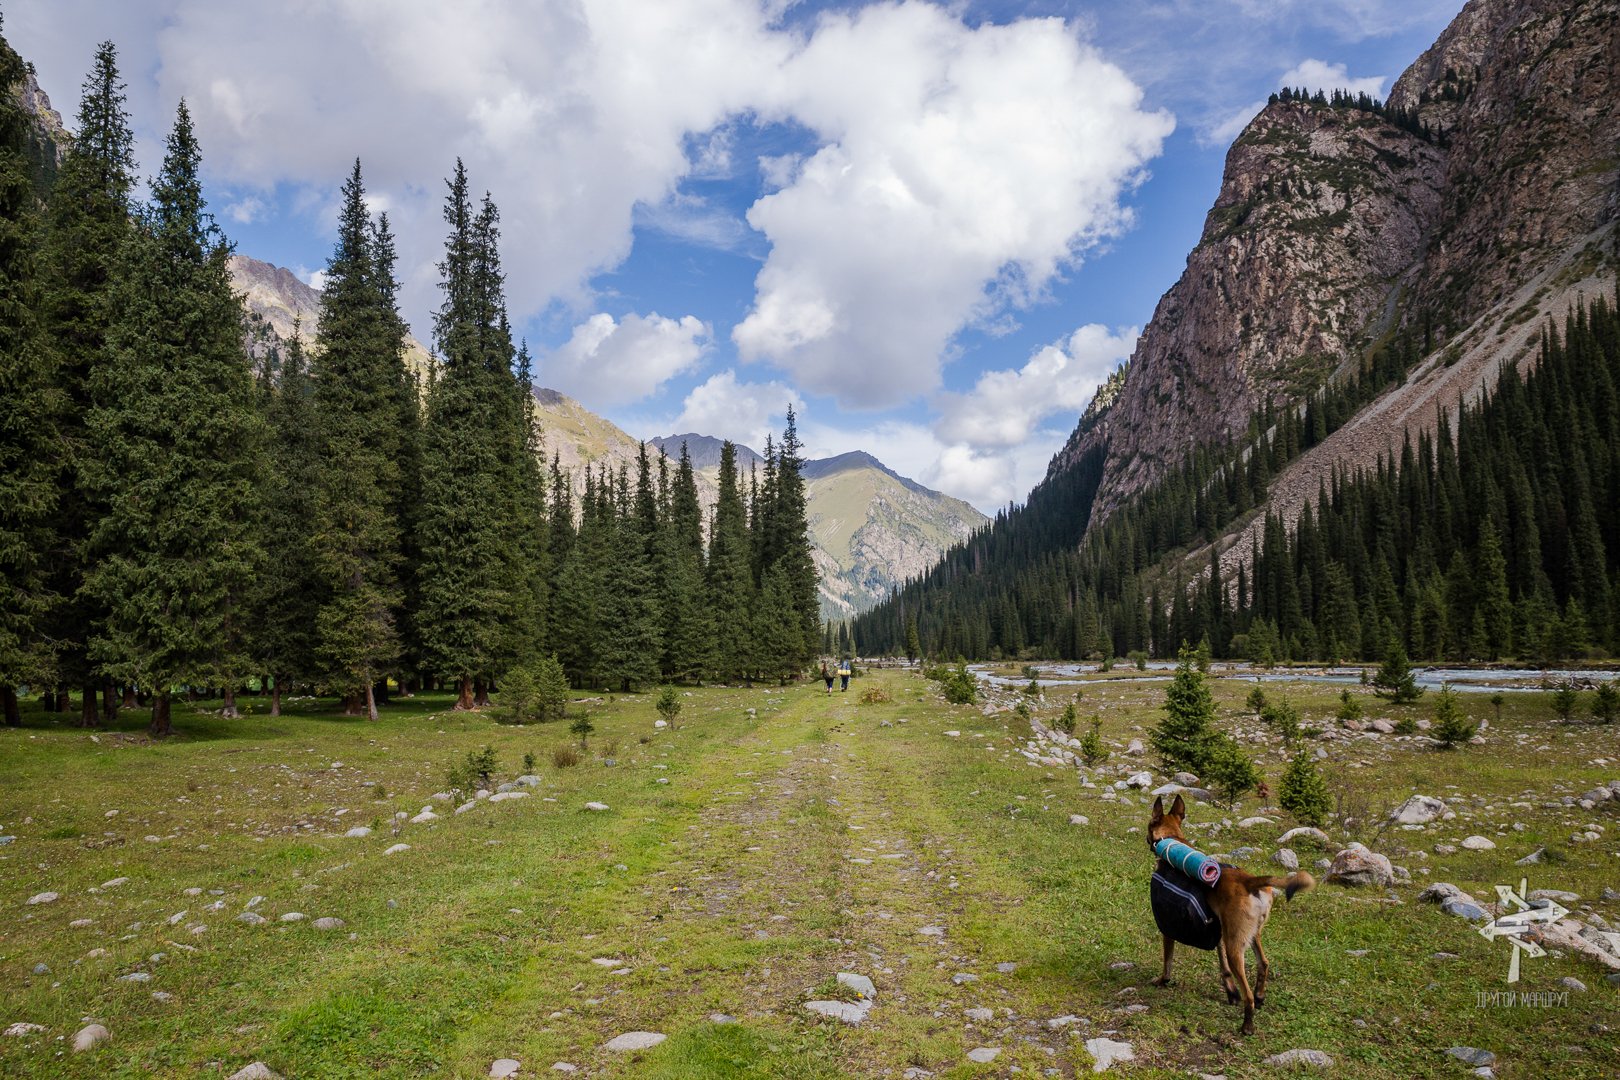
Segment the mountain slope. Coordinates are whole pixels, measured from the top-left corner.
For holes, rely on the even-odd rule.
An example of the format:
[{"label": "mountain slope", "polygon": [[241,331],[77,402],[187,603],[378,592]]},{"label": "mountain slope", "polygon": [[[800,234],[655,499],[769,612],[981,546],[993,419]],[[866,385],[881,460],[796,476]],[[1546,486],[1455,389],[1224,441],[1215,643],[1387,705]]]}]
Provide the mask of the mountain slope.
[{"label": "mountain slope", "polygon": [[1615,106],[1620,29],[1615,0],[1472,0],[1437,43],[1398,80],[1387,109],[1377,111],[1296,100],[1275,100],[1258,115],[1229,151],[1222,188],[1183,276],[1160,302],[1113,402],[1080,425],[1048,473],[1062,472],[1096,449],[1107,455],[1093,514],[1094,524],[1163,475],[1196,446],[1231,444],[1263,403],[1300,404],[1332,379],[1353,375],[1390,336],[1404,332],[1431,345],[1425,368],[1464,366],[1379,406],[1383,421],[1323,453],[1343,464],[1364,465],[1414,425],[1432,425],[1436,399],[1453,408],[1458,397],[1477,392],[1503,359],[1528,360],[1527,336],[1541,315],[1561,313],[1577,294],[1594,295],[1613,274],[1613,230],[1620,203],[1615,147],[1620,138],[1620,111]]}]

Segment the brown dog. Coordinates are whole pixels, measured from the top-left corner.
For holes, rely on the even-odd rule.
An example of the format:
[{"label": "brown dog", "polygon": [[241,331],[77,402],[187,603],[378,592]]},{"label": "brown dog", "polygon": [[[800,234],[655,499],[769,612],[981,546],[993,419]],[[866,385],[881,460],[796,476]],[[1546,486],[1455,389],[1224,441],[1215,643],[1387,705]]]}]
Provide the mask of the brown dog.
[{"label": "brown dog", "polygon": [[[1245,1013],[1240,1033],[1254,1034],[1254,1010],[1264,1004],[1269,965],[1260,937],[1271,910],[1274,888],[1284,888],[1286,899],[1315,885],[1312,875],[1300,870],[1285,877],[1257,877],[1237,868],[1223,865],[1221,876],[1207,897],[1219,924],[1219,944],[1217,949],[1223,984],[1230,1004],[1242,1001]],[[1178,794],[1167,814],[1161,797],[1155,798],[1148,828],[1149,849],[1161,839],[1170,838],[1186,843],[1181,827],[1187,810],[1183,798]],[[1163,974],[1152,982],[1159,986],[1169,986],[1175,938],[1163,934]],[[1245,965],[1245,950],[1252,944],[1257,960],[1257,980],[1252,991],[1249,985]]]}]

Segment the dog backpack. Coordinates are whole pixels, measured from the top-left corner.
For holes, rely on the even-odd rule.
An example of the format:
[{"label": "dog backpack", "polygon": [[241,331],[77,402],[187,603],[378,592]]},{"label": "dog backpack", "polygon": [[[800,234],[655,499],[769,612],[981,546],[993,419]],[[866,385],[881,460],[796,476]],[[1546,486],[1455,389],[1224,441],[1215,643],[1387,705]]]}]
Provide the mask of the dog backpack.
[{"label": "dog backpack", "polygon": [[1214,950],[1220,942],[1220,922],[1209,902],[1210,889],[1160,858],[1151,879],[1150,890],[1151,905],[1156,924],[1162,934],[1181,944],[1204,950]]}]

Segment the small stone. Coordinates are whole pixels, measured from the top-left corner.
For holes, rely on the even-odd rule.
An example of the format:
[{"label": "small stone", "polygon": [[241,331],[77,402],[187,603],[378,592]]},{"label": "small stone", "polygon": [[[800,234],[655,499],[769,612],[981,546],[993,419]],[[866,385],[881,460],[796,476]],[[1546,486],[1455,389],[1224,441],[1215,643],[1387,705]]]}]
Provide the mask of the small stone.
[{"label": "small stone", "polygon": [[174,1000],[174,995],[165,991],[153,991],[151,996],[153,1000],[166,1004]]},{"label": "small stone", "polygon": [[617,1052],[643,1050],[659,1045],[667,1038],[666,1034],[640,1031],[632,1031],[620,1035],[611,1040],[605,1045],[606,1049]]},{"label": "small stone", "polygon": [[517,1074],[521,1069],[521,1062],[515,1059],[507,1058],[502,1058],[494,1061],[489,1068],[488,1076],[492,1078],[508,1078]]},{"label": "small stone", "polygon": [[952,983],[959,986],[978,981],[979,976],[971,973],[957,973],[952,976]]},{"label": "small stone", "polygon": [[998,973],[1011,973],[1015,971],[1018,965],[1014,962],[1002,962],[995,965]]},{"label": "small stone", "polygon": [[1455,1058],[1467,1066],[1484,1067],[1493,1066],[1496,1060],[1496,1055],[1490,1051],[1473,1047],[1455,1046],[1447,1049],[1446,1054]]},{"label": "small stone", "polygon": [[45,1031],[45,1027],[39,1024],[24,1022],[17,1022],[8,1026],[2,1034],[6,1037],[23,1037]]},{"label": "small stone", "polygon": [[1441,818],[1447,810],[1446,804],[1441,800],[1426,795],[1414,794],[1393,812],[1390,819],[1393,823],[1417,825],[1426,824]]},{"label": "small stone", "polygon": [[236,916],[236,921],[252,926],[263,925],[269,921],[264,917],[254,912],[249,911],[245,911]]},{"label": "small stone", "polygon": [[551,1071],[559,1072],[567,1074],[571,1074],[578,1071],[578,1067],[570,1062],[558,1061],[551,1066]]},{"label": "small stone", "polygon": [[1264,1063],[1272,1066],[1289,1068],[1300,1067],[1331,1068],[1334,1063],[1333,1059],[1323,1051],[1312,1049],[1292,1049],[1266,1058]]},{"label": "small stone", "polygon": [[1131,756],[1139,756],[1145,753],[1145,747],[1141,740],[1133,738],[1128,743],[1126,753]]},{"label": "small stone", "polygon": [[32,973],[37,976],[48,975],[51,971],[50,967],[43,963],[36,963],[32,969]]},{"label": "small stone", "polygon": [[1453,916],[1481,922],[1486,921],[1490,918],[1486,911],[1478,905],[1460,898],[1452,898],[1444,901],[1441,906],[1442,912]]},{"label": "small stone", "polygon": [[979,1047],[969,1051],[966,1055],[970,1061],[987,1064],[994,1061],[1001,1052],[1000,1048]]},{"label": "small stone", "polygon": [[1494,850],[1496,846],[1494,842],[1488,838],[1478,835],[1472,835],[1461,841],[1461,847],[1467,850],[1482,851]]},{"label": "small stone", "polygon": [[150,981],[152,977],[150,973],[137,971],[118,977],[118,981],[137,983],[145,983]]},{"label": "small stone", "polygon": [[965,1011],[965,1016],[972,1021],[982,1023],[986,1023],[993,1020],[994,1014],[991,1009],[979,1007],[981,1008],[970,1008]]},{"label": "small stone", "polygon": [[1261,826],[1275,824],[1272,819],[1262,816],[1251,816],[1238,822],[1238,828],[1252,828]]},{"label": "small stone", "polygon": [[1151,787],[1153,782],[1152,774],[1146,771],[1140,771],[1130,775],[1125,782],[1128,787],[1138,789],[1145,789]]},{"label": "small stone", "polygon": [[348,830],[344,835],[347,838],[364,838],[372,834],[372,829],[366,826],[357,826]]},{"label": "small stone", "polygon": [[1325,846],[1331,842],[1327,834],[1321,830],[1313,827],[1299,827],[1286,832],[1278,839],[1278,844],[1285,846],[1301,838],[1312,840]]},{"label": "small stone", "polygon": [[489,801],[493,803],[521,799],[525,799],[529,797],[529,793],[525,791],[510,791],[499,792],[491,797]]},{"label": "small stone", "polygon": [[107,1028],[99,1024],[88,1024],[77,1032],[73,1038],[72,1049],[76,1052],[83,1052],[88,1051],[110,1040],[111,1034]]},{"label": "small stone", "polygon": [[261,1062],[255,1061],[229,1076],[228,1080],[284,1080],[280,1075]]},{"label": "small stone", "polygon": [[305,920],[308,916],[303,913],[299,912],[289,912],[279,916],[279,921],[286,923],[293,923]]},{"label": "small stone", "polygon": [[608,811],[611,808],[606,804],[600,802],[592,801],[586,803],[584,807],[587,811],[600,812]]},{"label": "small stone", "polygon": [[820,1000],[807,1002],[805,1009],[850,1024],[858,1024],[865,1020],[870,1007],[869,1003],[855,1004],[839,1001]]},{"label": "small stone", "polygon": [[438,819],[438,815],[430,808],[425,808],[420,812],[409,819],[412,824],[424,824]]},{"label": "small stone", "polygon": [[315,929],[322,930],[333,930],[342,929],[346,924],[344,920],[334,917],[323,917],[315,920],[311,924]]},{"label": "small stone", "polygon": [[1559,979],[1559,985],[1568,990],[1579,993],[1585,993],[1588,989],[1586,985],[1579,979],[1567,976]]},{"label": "small stone", "polygon": [[1105,1072],[1116,1062],[1134,1060],[1134,1052],[1130,1042],[1118,1042],[1105,1037],[1098,1037],[1085,1041],[1085,1049],[1094,1058],[1093,1072]]},{"label": "small stone", "polygon": [[722,1013],[716,1012],[708,1015],[707,1019],[710,1023],[718,1025],[725,1025],[737,1023],[735,1017]]},{"label": "small stone", "polygon": [[387,848],[384,852],[385,855],[390,855],[402,853],[411,850],[410,845],[403,843],[399,843]]},{"label": "small stone", "polygon": [[1071,814],[1069,817],[1069,823],[1073,825],[1082,826],[1089,824],[1089,819],[1086,815],[1076,814]]},{"label": "small stone", "polygon": [[945,931],[942,927],[930,925],[921,928],[917,931],[917,935],[935,937],[944,937]]},{"label": "small stone", "polygon": [[130,878],[123,876],[119,876],[102,883],[100,888],[106,890],[119,887],[129,882]]},{"label": "small stone", "polygon": [[1385,887],[1394,884],[1394,873],[1389,859],[1381,854],[1375,853],[1358,843],[1353,844],[1334,855],[1327,877],[1328,882],[1354,887],[1366,886]]},{"label": "small stone", "polygon": [[839,972],[836,976],[837,983],[853,991],[861,998],[869,1001],[875,999],[875,988],[870,978],[860,974],[845,972]]},{"label": "small stone", "polygon": [[1283,868],[1291,872],[1297,870],[1299,866],[1298,856],[1292,849],[1284,847],[1273,854],[1272,861]]},{"label": "small stone", "polygon": [[60,897],[58,892],[40,892],[32,896],[26,901],[26,905],[38,905],[56,902]]}]

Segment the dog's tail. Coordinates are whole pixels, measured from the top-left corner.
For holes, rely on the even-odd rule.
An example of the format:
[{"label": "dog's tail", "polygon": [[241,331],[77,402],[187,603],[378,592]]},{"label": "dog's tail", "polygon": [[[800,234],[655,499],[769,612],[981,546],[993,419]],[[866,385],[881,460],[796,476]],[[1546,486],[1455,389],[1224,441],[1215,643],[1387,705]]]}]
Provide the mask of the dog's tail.
[{"label": "dog's tail", "polygon": [[1295,894],[1314,887],[1315,881],[1312,875],[1302,870],[1290,874],[1285,877],[1254,877],[1248,883],[1248,891],[1253,894],[1263,888],[1282,888],[1286,899],[1291,900]]}]

